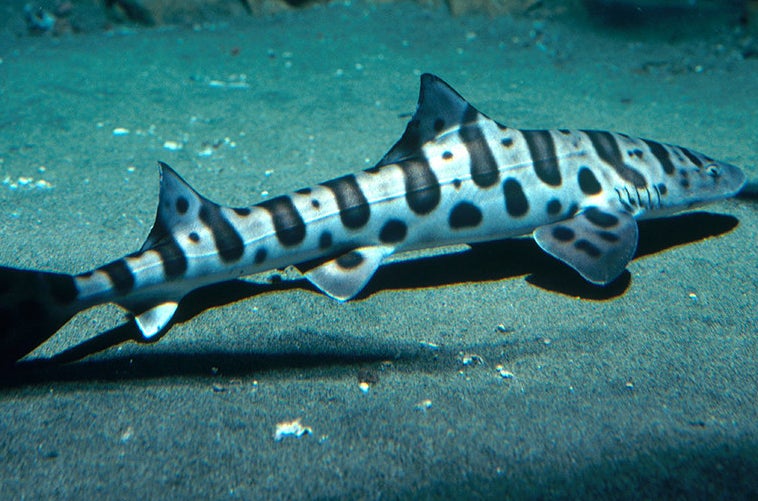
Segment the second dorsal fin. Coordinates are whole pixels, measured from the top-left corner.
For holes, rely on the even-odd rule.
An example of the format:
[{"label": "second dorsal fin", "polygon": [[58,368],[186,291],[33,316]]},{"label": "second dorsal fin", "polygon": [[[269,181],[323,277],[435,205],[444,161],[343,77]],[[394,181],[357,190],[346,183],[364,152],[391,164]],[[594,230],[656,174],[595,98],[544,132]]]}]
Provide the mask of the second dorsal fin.
[{"label": "second dorsal fin", "polygon": [[160,172],[160,186],[159,201],[154,224],[140,251],[144,251],[148,249],[153,248],[171,236],[171,232],[183,225],[190,225],[195,224],[200,207],[204,204],[216,205],[196,191],[169,166],[163,162],[159,162]]}]

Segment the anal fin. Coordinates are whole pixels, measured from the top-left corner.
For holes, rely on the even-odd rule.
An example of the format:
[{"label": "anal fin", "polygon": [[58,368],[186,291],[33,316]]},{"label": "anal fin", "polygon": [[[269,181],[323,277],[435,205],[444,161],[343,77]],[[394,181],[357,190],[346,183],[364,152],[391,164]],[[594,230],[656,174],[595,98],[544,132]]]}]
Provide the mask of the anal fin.
[{"label": "anal fin", "polygon": [[134,316],[134,320],[144,339],[149,340],[156,336],[166,328],[171,320],[179,304],[173,301],[168,301],[156,305]]},{"label": "anal fin", "polygon": [[533,233],[534,239],[544,251],[572,267],[584,278],[591,283],[602,285],[610,283],[622,273],[635,254],[638,240],[638,229],[636,221],[631,214],[620,210],[609,208],[589,207],[572,218],[539,227]]},{"label": "anal fin", "polygon": [[329,296],[340,301],[346,301],[352,298],[362,290],[377,270],[384,258],[392,254],[395,248],[384,246],[373,246],[354,249],[334,259],[328,261],[308,271],[305,276],[312,284]]}]

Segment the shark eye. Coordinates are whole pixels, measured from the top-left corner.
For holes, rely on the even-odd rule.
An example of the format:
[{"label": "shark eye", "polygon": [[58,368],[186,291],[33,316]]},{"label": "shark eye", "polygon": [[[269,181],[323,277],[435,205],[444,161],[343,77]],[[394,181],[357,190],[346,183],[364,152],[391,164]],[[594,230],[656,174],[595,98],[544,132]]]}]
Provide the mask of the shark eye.
[{"label": "shark eye", "polygon": [[721,172],[721,170],[718,165],[714,164],[708,164],[705,168],[706,174],[711,177],[716,178],[720,176]]}]

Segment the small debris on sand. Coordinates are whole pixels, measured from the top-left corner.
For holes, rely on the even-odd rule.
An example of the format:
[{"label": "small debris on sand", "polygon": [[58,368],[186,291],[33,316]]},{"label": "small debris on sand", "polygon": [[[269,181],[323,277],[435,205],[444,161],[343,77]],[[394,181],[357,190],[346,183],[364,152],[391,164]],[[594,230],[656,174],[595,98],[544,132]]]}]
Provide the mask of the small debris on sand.
[{"label": "small debris on sand", "polygon": [[305,435],[309,435],[313,433],[312,428],[302,425],[300,418],[290,421],[277,423],[274,437],[275,441],[280,441],[289,436],[299,438]]}]

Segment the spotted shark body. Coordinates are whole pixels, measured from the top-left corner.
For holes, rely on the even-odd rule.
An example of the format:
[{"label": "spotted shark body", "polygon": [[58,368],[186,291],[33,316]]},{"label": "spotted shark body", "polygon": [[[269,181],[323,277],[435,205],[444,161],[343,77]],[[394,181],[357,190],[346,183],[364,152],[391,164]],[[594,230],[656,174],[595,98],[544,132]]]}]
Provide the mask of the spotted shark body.
[{"label": "spotted shark body", "polygon": [[289,265],[300,265],[305,277],[324,293],[339,300],[349,300],[361,291],[387,256],[404,251],[532,234],[541,249],[572,267],[589,282],[605,285],[618,277],[635,254],[638,237],[636,219],[666,214],[736,194],[746,180],[740,169],[688,149],[611,132],[586,130],[519,130],[501,125],[477,110],[437,76],[423,74],[418,106],[402,137],[374,167],[244,208],[222,207],[199,194],[168,166],[160,163],[161,181],[156,221],[141,250],[84,274],[72,275],[8,268],[0,268],[0,360],[10,364],[38,346],[79,310],[110,301],[130,310],[143,337],[152,338],[167,328],[181,298],[198,287]]}]

